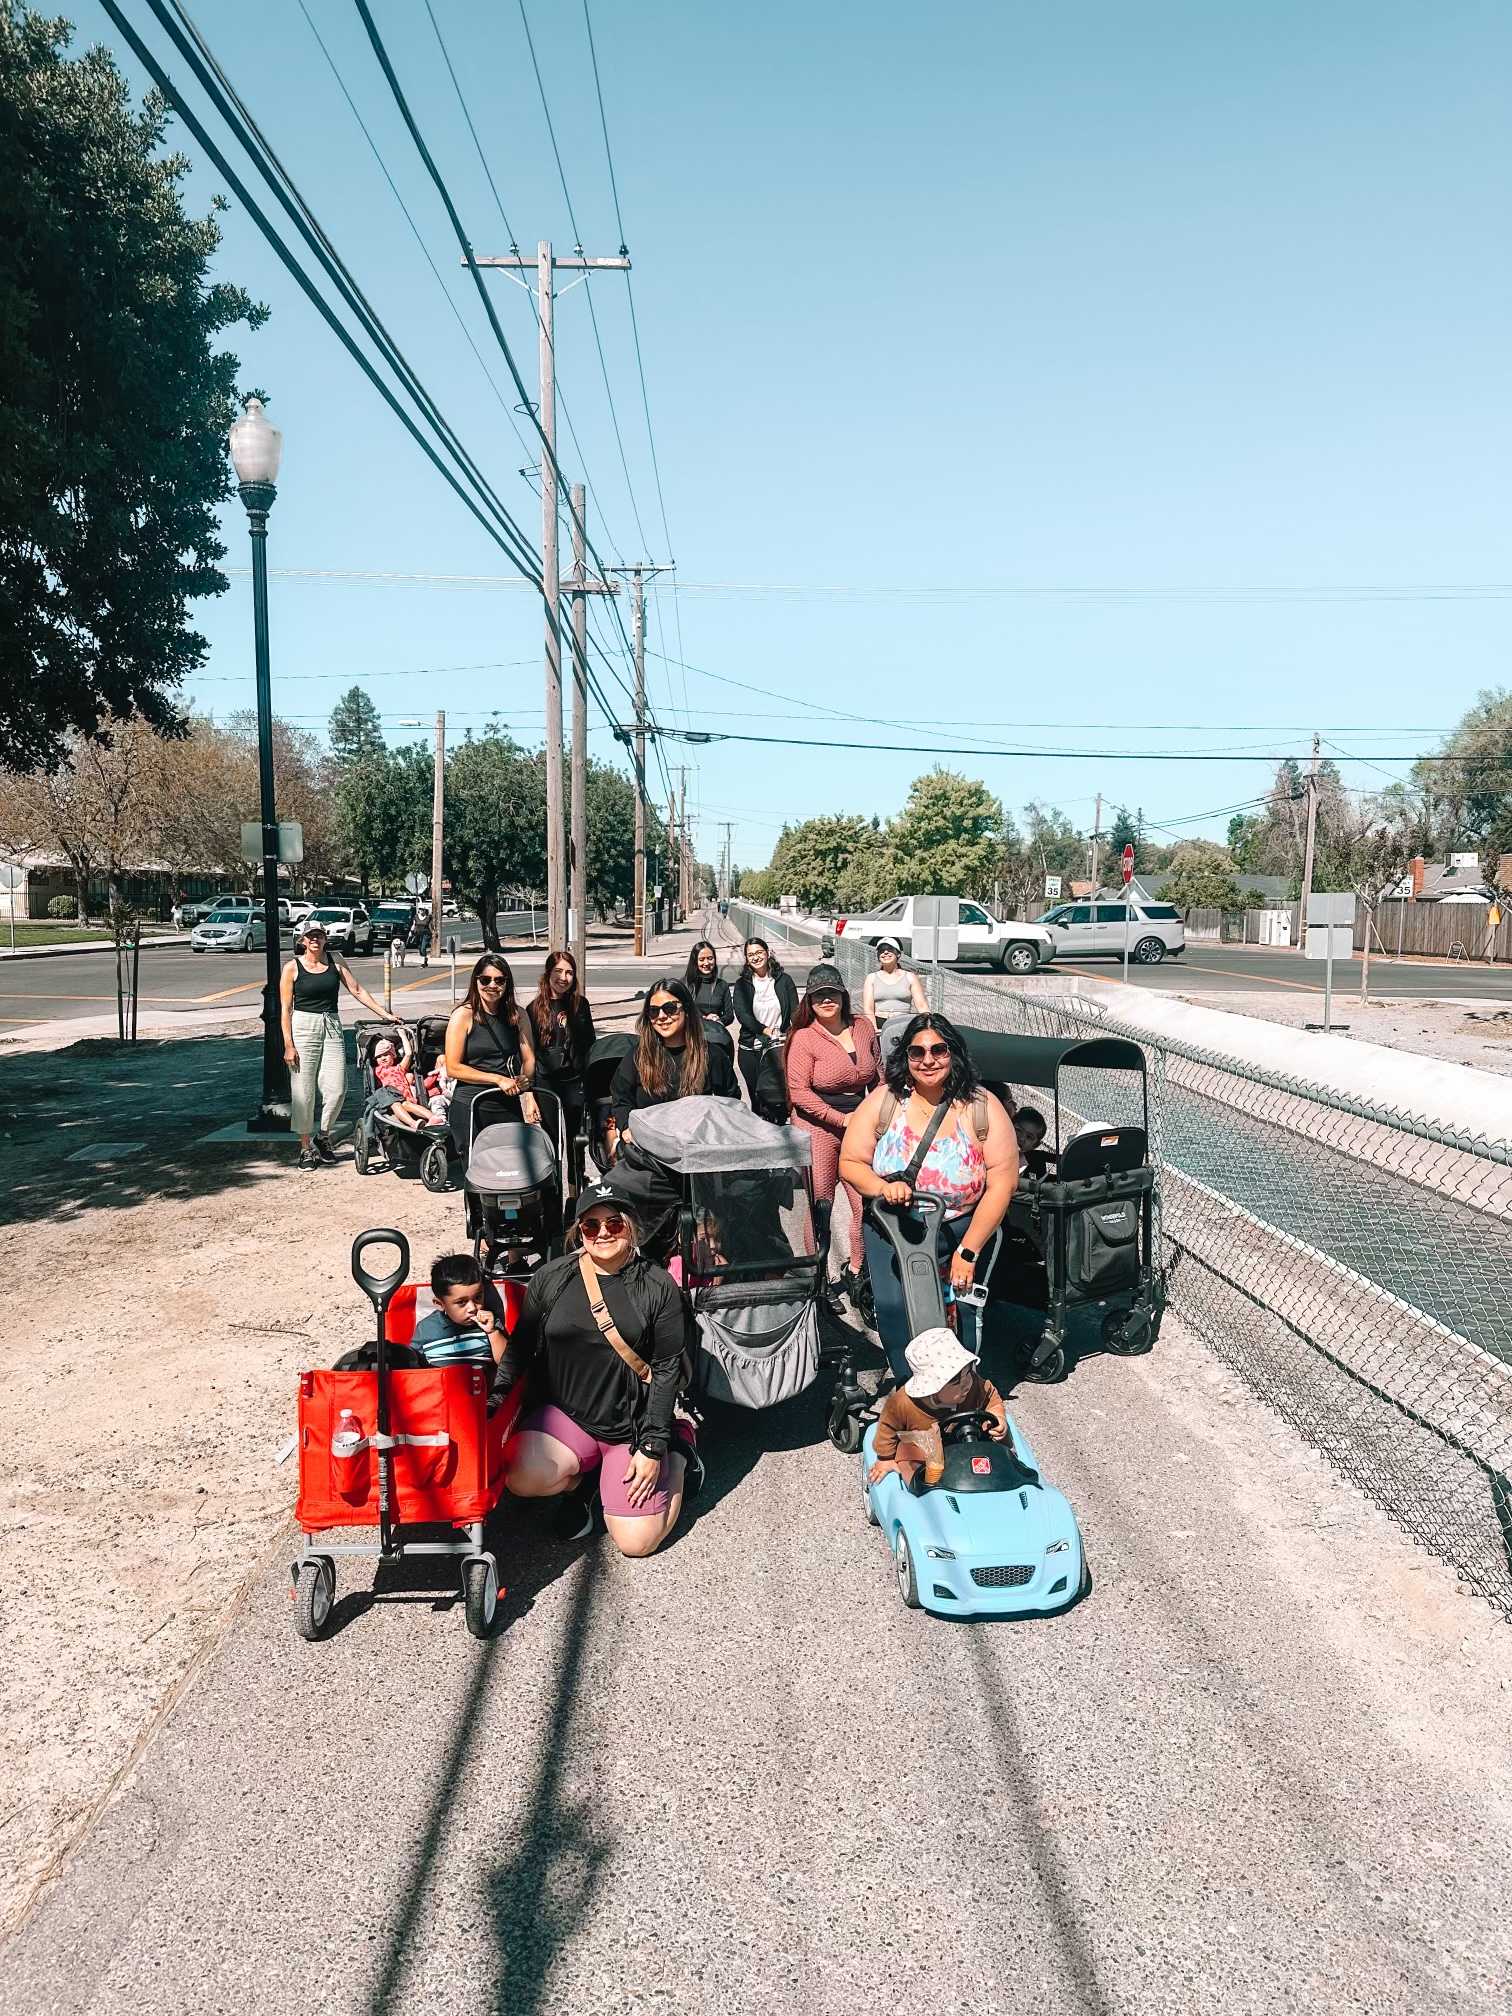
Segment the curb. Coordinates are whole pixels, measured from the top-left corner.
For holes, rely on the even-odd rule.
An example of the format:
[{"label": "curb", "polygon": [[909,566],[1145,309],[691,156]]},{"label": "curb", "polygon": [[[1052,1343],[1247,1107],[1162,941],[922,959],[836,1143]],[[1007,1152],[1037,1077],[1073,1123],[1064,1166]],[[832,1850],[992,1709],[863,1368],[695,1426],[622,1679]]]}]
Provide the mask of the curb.
[{"label": "curb", "polygon": [[[33,959],[110,952],[115,949],[113,940],[105,938],[82,943],[48,945],[0,950],[0,964],[12,960]],[[141,939],[141,951],[177,947],[187,949],[189,945],[188,934],[171,936],[159,936]]]}]

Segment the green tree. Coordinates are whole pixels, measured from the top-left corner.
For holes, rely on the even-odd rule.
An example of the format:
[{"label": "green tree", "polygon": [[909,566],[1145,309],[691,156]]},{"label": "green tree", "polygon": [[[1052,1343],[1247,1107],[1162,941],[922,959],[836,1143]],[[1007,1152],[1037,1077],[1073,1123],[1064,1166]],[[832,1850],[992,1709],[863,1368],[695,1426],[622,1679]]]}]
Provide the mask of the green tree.
[{"label": "green tree", "polygon": [[586,802],[588,849],[586,880],[588,899],[602,917],[617,905],[633,903],[635,799],[634,785],[629,777],[609,765],[590,759],[587,767]]},{"label": "green tree", "polygon": [[454,885],[476,905],[487,947],[498,950],[495,922],[501,891],[538,891],[545,880],[545,806],[544,765],[499,732],[462,742],[448,761],[445,786],[446,864]]},{"label": "green tree", "polygon": [[1065,882],[1085,872],[1088,858],[1088,842],[1059,809],[1031,801],[1024,809],[1024,827],[1022,835],[1012,821],[1005,825],[1006,843],[1000,872],[1021,915],[1038,915],[1045,905],[1045,877],[1059,874]]},{"label": "green tree", "polygon": [[434,760],[430,749],[413,744],[359,756],[337,772],[333,795],[336,812],[336,832],[341,859],[359,874],[365,894],[375,881],[381,890],[412,870],[426,872],[430,866]]},{"label": "green tree", "polygon": [[386,745],[377,708],[370,696],[359,686],[353,684],[335,705],[329,718],[328,735],[333,761],[342,769],[365,758],[383,753]]},{"label": "green tree", "polygon": [[1118,859],[1127,845],[1136,848],[1135,860],[1137,866],[1140,860],[1139,835],[1135,820],[1128,808],[1120,806],[1116,811],[1108,836],[1109,859]]},{"label": "green tree", "polygon": [[1215,908],[1227,911],[1241,908],[1244,900],[1234,872],[1233,860],[1227,849],[1208,841],[1195,840],[1181,843],[1174,850],[1168,877],[1161,898],[1184,911],[1194,908]]},{"label": "green tree", "polygon": [[217,333],[241,321],[255,328],[267,314],[237,286],[207,284],[207,265],[220,240],[215,217],[189,218],[178,193],[189,164],[182,155],[159,153],[167,112],[155,93],[136,112],[112,58],[99,47],[68,61],[69,25],[9,4],[0,10],[0,180],[7,212],[0,242],[0,656],[0,767],[27,773],[62,763],[74,732],[93,737],[134,713],[161,732],[182,730],[175,692],[208,650],[187,619],[190,601],[226,591],[216,509],[232,488],[224,437],[235,412],[236,357],[212,348]]},{"label": "green tree", "polygon": [[792,895],[803,909],[815,911],[843,902],[865,907],[876,898],[872,894],[887,852],[886,843],[871,821],[863,815],[826,814],[783,829],[769,865],[783,895]]},{"label": "green tree", "polygon": [[906,805],[889,830],[898,884],[909,893],[969,896],[988,896],[1002,856],[1004,825],[1002,803],[980,782],[939,766],[914,781]]},{"label": "green tree", "polygon": [[1434,839],[1445,851],[1474,849],[1487,858],[1512,850],[1512,692],[1501,688],[1484,690],[1445,741],[1441,758],[1415,765],[1414,781],[1428,805]]}]

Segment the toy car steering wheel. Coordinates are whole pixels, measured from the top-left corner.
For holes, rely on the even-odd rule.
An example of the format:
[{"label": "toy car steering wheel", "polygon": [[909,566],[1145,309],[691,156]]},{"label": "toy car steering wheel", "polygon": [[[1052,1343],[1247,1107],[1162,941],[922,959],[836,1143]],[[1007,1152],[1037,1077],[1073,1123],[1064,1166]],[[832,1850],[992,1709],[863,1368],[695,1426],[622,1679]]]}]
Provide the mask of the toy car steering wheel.
[{"label": "toy car steering wheel", "polygon": [[988,1436],[990,1428],[997,1427],[997,1417],[988,1410],[979,1408],[966,1408],[953,1411],[940,1419],[939,1424],[943,1437],[948,1430],[968,1422],[976,1424],[984,1437]]}]

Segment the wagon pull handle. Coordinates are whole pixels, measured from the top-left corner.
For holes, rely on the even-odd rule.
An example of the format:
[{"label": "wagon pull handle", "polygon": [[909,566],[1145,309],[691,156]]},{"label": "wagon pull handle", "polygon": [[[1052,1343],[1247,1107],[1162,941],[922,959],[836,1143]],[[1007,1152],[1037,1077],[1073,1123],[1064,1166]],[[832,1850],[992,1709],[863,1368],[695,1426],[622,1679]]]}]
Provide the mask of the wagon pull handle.
[{"label": "wagon pull handle", "polygon": [[[408,1278],[411,1257],[408,1239],[400,1230],[389,1228],[375,1228],[362,1232],[353,1242],[351,1260],[353,1277],[381,1318],[396,1291]],[[397,1265],[382,1276],[370,1272],[362,1261],[367,1249],[379,1246],[395,1247],[399,1255]]]}]

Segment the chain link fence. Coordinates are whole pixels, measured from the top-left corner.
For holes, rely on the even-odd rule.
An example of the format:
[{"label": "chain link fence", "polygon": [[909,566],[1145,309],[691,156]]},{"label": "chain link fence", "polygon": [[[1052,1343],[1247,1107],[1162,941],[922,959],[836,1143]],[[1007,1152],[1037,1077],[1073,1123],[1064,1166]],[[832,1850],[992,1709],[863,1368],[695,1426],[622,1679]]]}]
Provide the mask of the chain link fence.
[{"label": "chain link fence", "polygon": [[[1061,992],[1050,978],[1014,985],[936,968],[925,971],[932,1004],[964,1025],[1049,1036],[1122,1035],[1141,1045],[1148,1059],[1152,1153],[1161,1173],[1161,1239],[1172,1308],[1281,1415],[1413,1537],[1453,1567],[1467,1585],[1512,1617],[1512,1143],[1461,1136],[1428,1116],[1380,1109],[1324,1085],[1269,1072],[1120,1023],[1094,1000]],[[1067,1074],[1062,1121],[1135,1119],[1137,1091],[1107,1074]],[[874,960],[868,948],[839,939],[832,954],[856,998]],[[782,933],[787,944],[815,950],[817,934],[792,921]],[[736,928],[772,937],[767,920],[741,917]],[[1025,1087],[1022,1100],[1042,1105],[1043,1094]]]}]

